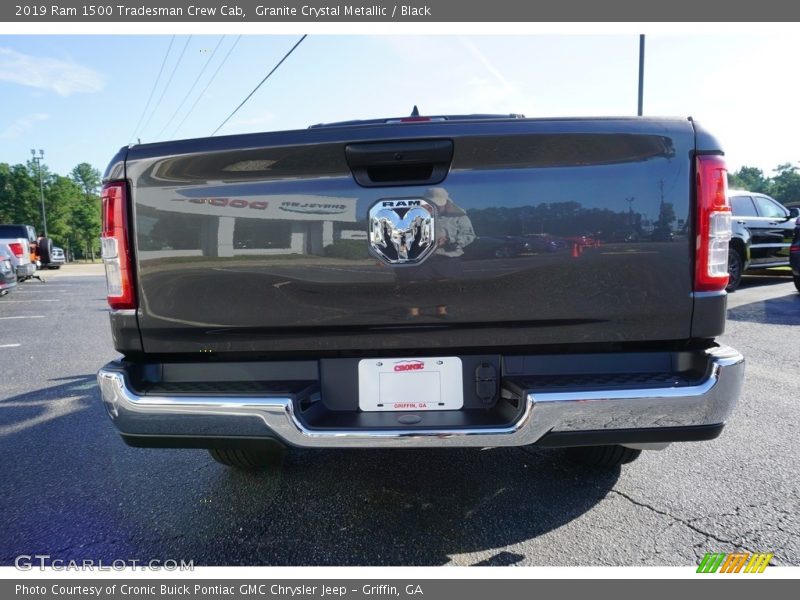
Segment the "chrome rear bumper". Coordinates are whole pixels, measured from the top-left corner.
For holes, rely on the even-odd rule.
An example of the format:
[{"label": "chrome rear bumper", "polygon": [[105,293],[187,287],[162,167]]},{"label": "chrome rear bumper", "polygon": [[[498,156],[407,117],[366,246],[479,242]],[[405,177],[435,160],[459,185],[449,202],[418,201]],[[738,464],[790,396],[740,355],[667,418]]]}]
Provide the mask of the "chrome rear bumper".
[{"label": "chrome rear bumper", "polygon": [[16,270],[18,278],[29,277],[33,276],[36,271],[36,265],[32,263],[26,263],[17,265]]},{"label": "chrome rear bumper", "polygon": [[298,415],[291,397],[140,395],[131,389],[123,366],[112,362],[98,372],[98,381],[106,409],[120,432],[125,436],[235,438],[274,438],[292,446],[336,448],[381,447],[456,447],[513,446],[533,444],[549,433],[682,428],[722,424],[729,416],[740,394],[744,372],[744,359],[736,350],[726,347],[715,347],[705,351],[709,366],[706,378],[693,386],[592,391],[542,392],[524,390],[520,396],[524,405],[517,420],[506,427],[486,427],[438,429],[409,427],[392,429],[313,429],[305,426]]}]

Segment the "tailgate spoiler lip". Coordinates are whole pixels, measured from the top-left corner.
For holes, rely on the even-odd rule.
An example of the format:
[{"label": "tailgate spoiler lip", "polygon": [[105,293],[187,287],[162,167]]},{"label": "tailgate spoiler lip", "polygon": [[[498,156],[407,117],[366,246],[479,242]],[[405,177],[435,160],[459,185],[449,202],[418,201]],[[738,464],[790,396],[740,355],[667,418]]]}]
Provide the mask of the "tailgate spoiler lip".
[{"label": "tailgate spoiler lip", "polygon": [[104,184],[113,181],[127,180],[127,162],[131,146],[124,146],[119,149],[109,163],[102,177],[102,183]]},{"label": "tailgate spoiler lip", "polygon": [[617,117],[596,118],[567,118],[462,120],[394,124],[380,123],[299,129],[282,131],[249,133],[148,143],[128,146],[126,160],[130,161],[201,153],[313,144],[436,138],[466,135],[491,135],[537,133],[629,133],[659,133],[689,129],[693,126],[688,119],[672,117],[657,118]]}]

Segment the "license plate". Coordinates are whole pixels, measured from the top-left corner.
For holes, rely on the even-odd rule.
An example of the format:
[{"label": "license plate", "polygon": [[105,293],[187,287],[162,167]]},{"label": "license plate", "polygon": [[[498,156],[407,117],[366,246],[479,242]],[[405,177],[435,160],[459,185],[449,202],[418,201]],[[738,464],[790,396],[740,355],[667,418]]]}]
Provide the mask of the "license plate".
[{"label": "license plate", "polygon": [[366,359],[360,361],[358,366],[359,384],[359,408],[363,411],[411,411],[458,410],[463,407],[463,384],[461,359],[457,357],[427,357],[421,358]]}]

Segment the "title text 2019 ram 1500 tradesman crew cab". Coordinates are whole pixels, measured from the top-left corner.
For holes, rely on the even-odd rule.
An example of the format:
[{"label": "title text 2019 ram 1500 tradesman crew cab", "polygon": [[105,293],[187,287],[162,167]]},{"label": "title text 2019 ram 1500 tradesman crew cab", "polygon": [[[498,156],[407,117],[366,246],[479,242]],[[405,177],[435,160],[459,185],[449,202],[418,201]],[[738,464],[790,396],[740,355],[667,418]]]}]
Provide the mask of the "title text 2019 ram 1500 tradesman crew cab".
[{"label": "title text 2019 ram 1500 tradesman crew cab", "polygon": [[[282,447],[347,448],[502,446],[533,444],[574,448],[575,457],[596,465],[619,465],[668,442],[704,440],[718,436],[740,393],[744,362],[739,352],[716,343],[725,322],[730,216],[722,151],[716,140],[690,119],[523,119],[512,115],[397,119],[340,123],[301,130],[137,145],[121,149],[106,171],[103,198],[103,244],[114,345],[123,356],[98,372],[104,404],[127,444],[135,446],[208,448],[220,463],[248,468],[268,463]],[[464,251],[479,239],[514,239],[520,252],[501,254]]]}]

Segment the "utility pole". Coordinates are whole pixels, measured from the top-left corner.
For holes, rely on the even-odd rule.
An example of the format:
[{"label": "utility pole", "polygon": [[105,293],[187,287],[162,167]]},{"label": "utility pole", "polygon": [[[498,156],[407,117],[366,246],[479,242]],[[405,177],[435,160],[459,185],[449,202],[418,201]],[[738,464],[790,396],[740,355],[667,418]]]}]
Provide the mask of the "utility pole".
[{"label": "utility pole", "polygon": [[643,89],[644,71],[645,49],[645,35],[641,33],[639,40],[639,72],[638,95],[638,116],[643,116]]},{"label": "utility pole", "polygon": [[41,162],[44,157],[44,151],[40,148],[38,156],[35,150],[31,149],[32,160],[37,164],[39,178],[42,218],[44,236],[48,238],[46,215],[43,188],[43,184]]}]

